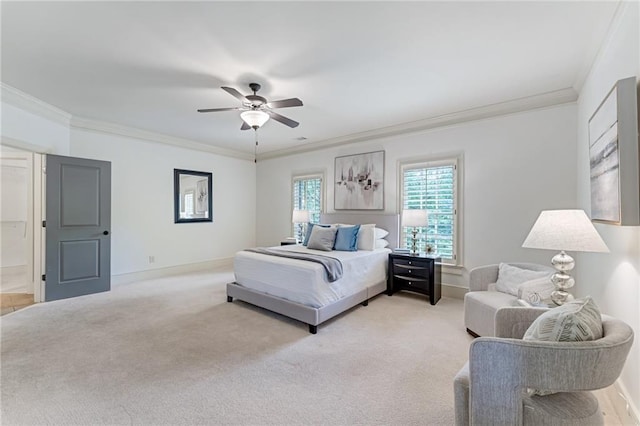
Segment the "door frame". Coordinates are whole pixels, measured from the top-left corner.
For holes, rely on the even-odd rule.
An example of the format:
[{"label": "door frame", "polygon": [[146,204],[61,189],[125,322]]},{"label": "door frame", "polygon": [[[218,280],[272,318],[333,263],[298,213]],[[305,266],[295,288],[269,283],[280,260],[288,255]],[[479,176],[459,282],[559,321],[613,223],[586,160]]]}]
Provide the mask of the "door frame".
[{"label": "door frame", "polygon": [[27,231],[30,247],[27,260],[28,270],[30,277],[28,284],[29,290],[33,292],[34,303],[44,302],[44,283],[41,278],[44,270],[45,260],[44,254],[45,244],[45,231],[41,224],[44,219],[44,186],[45,178],[44,155],[19,144],[12,144],[10,140],[3,138],[0,142],[0,153],[26,159],[29,169],[28,198],[28,220],[31,224]]}]

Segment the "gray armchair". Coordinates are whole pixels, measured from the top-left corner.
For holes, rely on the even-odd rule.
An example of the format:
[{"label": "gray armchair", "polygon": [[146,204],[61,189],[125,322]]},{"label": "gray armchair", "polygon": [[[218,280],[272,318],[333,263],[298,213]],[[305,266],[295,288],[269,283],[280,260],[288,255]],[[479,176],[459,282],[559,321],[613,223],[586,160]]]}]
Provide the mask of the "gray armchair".
[{"label": "gray armchair", "polygon": [[[633,329],[621,321],[602,314],[603,338],[594,341],[576,342],[546,342],[521,340],[529,324],[546,309],[531,308],[503,308],[496,312],[496,337],[479,337],[471,343],[468,362],[454,379],[455,409],[456,425],[587,425],[604,423],[597,399],[591,391],[609,386],[618,378],[633,342]],[[548,396],[528,396],[527,388],[550,390],[559,392]]]},{"label": "gray armchair", "polygon": [[[504,307],[510,307],[516,304],[517,297],[496,291],[491,291],[491,287],[494,287],[498,278],[499,264],[493,264],[477,267],[471,270],[469,276],[469,292],[465,294],[464,303],[464,322],[468,333],[476,337],[481,336],[495,336],[495,320],[496,311]],[[551,275],[555,270],[547,266],[531,263],[509,263],[509,265],[534,271],[548,271]]]}]

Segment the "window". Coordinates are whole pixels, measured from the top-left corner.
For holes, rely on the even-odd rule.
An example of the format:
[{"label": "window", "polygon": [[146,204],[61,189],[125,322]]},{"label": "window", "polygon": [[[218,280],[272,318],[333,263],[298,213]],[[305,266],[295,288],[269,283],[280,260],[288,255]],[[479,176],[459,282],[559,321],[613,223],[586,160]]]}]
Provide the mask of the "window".
[{"label": "window", "polygon": [[[402,209],[426,209],[428,213],[428,227],[418,228],[418,250],[424,253],[429,245],[434,255],[440,256],[445,264],[456,265],[460,261],[457,255],[458,247],[457,233],[458,227],[458,216],[457,207],[460,203],[458,187],[458,158],[451,158],[435,161],[425,161],[417,163],[406,163],[401,166],[401,174],[400,181],[402,198],[401,203]],[[402,227],[401,232],[401,246],[406,247],[411,247],[411,234],[412,228]]]},{"label": "window", "polygon": [[192,189],[191,191],[187,191],[184,196],[184,210],[183,210],[186,216],[187,217],[191,217],[194,213],[194,197],[195,193]]},{"label": "window", "polygon": [[[293,199],[292,202],[293,210],[310,210],[310,222],[317,223],[320,221],[320,212],[322,211],[323,189],[323,178],[322,174],[313,174],[315,175],[295,176],[293,179],[292,195]],[[292,230],[294,236],[304,235],[303,232],[306,228],[306,224],[292,224]]]}]

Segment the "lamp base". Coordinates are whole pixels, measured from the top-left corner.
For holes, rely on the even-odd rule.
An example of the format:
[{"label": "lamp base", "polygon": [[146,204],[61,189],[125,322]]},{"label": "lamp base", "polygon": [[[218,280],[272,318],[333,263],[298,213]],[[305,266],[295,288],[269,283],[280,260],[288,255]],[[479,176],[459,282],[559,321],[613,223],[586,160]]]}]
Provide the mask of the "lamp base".
[{"label": "lamp base", "polygon": [[412,231],[412,243],[410,255],[416,255],[418,254],[417,249],[417,229],[414,227]]},{"label": "lamp base", "polygon": [[556,305],[560,306],[570,301],[574,300],[574,296],[568,292],[561,290],[554,290],[551,294],[551,299]]},{"label": "lamp base", "polygon": [[567,273],[574,268],[575,264],[574,259],[563,251],[562,251],[552,258],[552,264],[555,268],[558,271],[552,275],[551,282],[555,285],[555,289],[551,294],[552,301],[557,305],[561,305],[574,299],[574,298],[567,290],[575,285],[575,281],[572,276]]}]

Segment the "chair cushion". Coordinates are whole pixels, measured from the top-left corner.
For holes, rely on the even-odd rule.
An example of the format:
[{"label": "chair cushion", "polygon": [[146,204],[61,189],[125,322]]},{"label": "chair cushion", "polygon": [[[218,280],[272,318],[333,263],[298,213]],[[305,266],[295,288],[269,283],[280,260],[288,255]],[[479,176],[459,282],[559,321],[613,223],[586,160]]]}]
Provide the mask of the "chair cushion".
[{"label": "chair cushion", "polygon": [[538,425],[576,425],[574,426],[601,425],[605,423],[600,410],[597,399],[592,392],[560,392],[552,395],[544,396],[525,396],[523,399],[523,424]]}]

